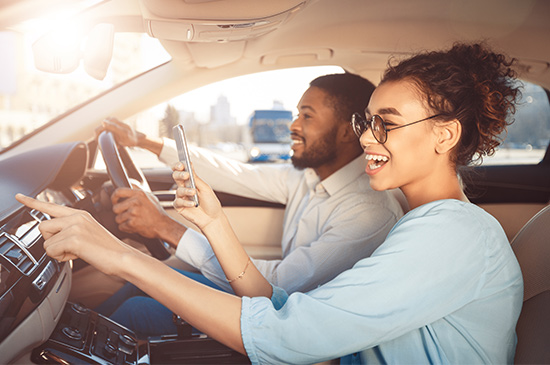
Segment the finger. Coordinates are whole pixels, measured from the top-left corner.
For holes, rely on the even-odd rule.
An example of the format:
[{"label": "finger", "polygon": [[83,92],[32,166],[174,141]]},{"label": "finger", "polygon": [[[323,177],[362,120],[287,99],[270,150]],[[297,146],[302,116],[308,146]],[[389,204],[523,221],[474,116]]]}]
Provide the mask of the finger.
[{"label": "finger", "polygon": [[44,239],[47,240],[62,230],[63,224],[58,223],[58,220],[63,218],[56,218],[49,220],[45,220],[40,223],[38,227]]},{"label": "finger", "polygon": [[181,162],[179,161],[172,165],[172,170],[175,171],[184,171],[185,169],[185,165]]},{"label": "finger", "polygon": [[120,225],[121,224],[128,221],[133,218],[133,215],[129,212],[126,211],[121,214],[117,214],[115,218],[115,222]]},{"label": "finger", "polygon": [[102,125],[103,129],[114,133],[119,129],[117,124],[112,119],[108,118],[107,118],[102,121]]},{"label": "finger", "polygon": [[53,203],[43,202],[24,195],[19,193],[15,197],[19,202],[32,209],[36,209],[53,217],[61,217],[68,216],[75,213],[77,210],[67,207],[59,205]]},{"label": "finger", "polygon": [[119,230],[123,232],[130,233],[135,233],[135,231],[133,228],[133,226],[125,222],[118,225]]},{"label": "finger", "polygon": [[193,195],[197,193],[196,189],[191,188],[187,187],[181,187],[181,186],[176,189],[176,197],[182,198],[186,199],[185,198],[191,199]]},{"label": "finger", "polygon": [[106,129],[105,128],[103,124],[103,123],[95,129],[95,137],[97,138],[101,133],[102,132]]},{"label": "finger", "polygon": [[115,190],[111,196],[111,201],[113,205],[118,203],[121,199],[124,199],[135,196],[135,195],[140,193],[140,191],[138,190],[128,188],[124,187],[120,187]]},{"label": "finger", "polygon": [[76,227],[77,220],[82,218],[84,213],[80,213],[80,211],[77,211],[78,214],[73,214],[66,216],[55,218],[49,220],[45,220],[40,223],[38,227],[43,237],[47,240],[54,236],[58,235],[65,230]]},{"label": "finger", "polygon": [[131,198],[130,199],[122,200],[112,206],[112,212],[118,215],[128,210],[132,207],[136,205],[135,199]]},{"label": "finger", "polygon": [[77,259],[79,257],[68,249],[73,240],[69,237],[68,239],[62,236],[53,236],[52,238],[45,240],[44,245],[47,255],[61,262],[71,260]]},{"label": "finger", "polygon": [[172,176],[174,180],[178,186],[185,186],[185,183],[190,177],[189,173],[186,171],[174,171],[172,175]]},{"label": "finger", "polygon": [[173,203],[174,208],[179,212],[181,212],[182,209],[193,208],[199,209],[195,206],[195,205],[193,201],[187,199],[177,198],[176,198]]}]

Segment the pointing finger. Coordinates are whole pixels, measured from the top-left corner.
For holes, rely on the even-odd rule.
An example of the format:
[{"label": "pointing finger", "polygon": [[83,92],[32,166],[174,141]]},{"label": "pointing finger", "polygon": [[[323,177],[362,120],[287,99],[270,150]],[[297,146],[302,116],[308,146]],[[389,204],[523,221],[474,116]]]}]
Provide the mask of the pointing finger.
[{"label": "pointing finger", "polygon": [[53,217],[62,217],[70,215],[74,213],[74,209],[67,207],[51,203],[45,202],[40,201],[24,195],[19,193],[15,197],[19,202],[32,209],[36,209]]}]

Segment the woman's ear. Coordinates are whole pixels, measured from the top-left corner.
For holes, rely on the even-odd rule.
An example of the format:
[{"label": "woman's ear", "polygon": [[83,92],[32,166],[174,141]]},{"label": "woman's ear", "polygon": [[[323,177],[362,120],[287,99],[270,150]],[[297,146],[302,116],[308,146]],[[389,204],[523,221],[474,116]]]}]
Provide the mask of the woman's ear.
[{"label": "woman's ear", "polygon": [[435,149],[436,153],[440,154],[444,154],[450,151],[457,145],[461,135],[462,127],[459,121],[455,119],[444,123],[436,124],[435,130],[437,139],[436,140]]}]

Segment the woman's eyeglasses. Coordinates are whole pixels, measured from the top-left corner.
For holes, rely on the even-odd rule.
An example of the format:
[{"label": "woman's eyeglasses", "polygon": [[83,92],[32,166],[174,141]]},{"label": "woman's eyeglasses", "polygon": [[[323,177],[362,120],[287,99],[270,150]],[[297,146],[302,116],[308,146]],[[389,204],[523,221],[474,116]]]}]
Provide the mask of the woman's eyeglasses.
[{"label": "woman's eyeglasses", "polygon": [[386,127],[386,124],[380,115],[373,115],[370,119],[366,120],[359,113],[355,113],[352,115],[351,124],[353,129],[356,135],[360,138],[362,134],[366,132],[370,128],[372,131],[374,137],[379,143],[384,144],[387,140],[387,132],[393,130],[401,128],[435,118],[442,114],[437,114],[417,121],[398,126],[391,128]]}]

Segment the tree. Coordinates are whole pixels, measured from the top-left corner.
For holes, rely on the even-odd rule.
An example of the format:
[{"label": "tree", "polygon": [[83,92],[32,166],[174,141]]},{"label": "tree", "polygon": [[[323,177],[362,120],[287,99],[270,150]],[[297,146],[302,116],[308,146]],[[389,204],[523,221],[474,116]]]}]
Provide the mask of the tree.
[{"label": "tree", "polygon": [[172,128],[180,123],[180,118],[179,113],[173,105],[167,104],[164,117],[159,123],[159,136],[164,137],[172,138],[173,134],[172,133]]}]

